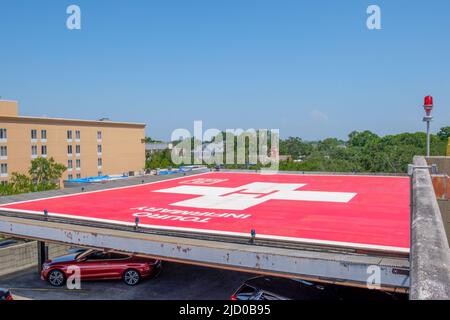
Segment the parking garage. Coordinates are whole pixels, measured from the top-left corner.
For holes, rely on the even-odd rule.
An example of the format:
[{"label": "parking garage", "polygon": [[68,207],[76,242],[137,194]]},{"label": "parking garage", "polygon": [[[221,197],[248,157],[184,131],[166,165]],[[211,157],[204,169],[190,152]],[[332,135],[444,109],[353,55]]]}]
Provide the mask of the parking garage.
[{"label": "parking garage", "polygon": [[[75,194],[57,195],[41,199],[18,201],[2,206],[0,232],[28,238],[151,256],[166,260],[205,266],[286,277],[307,279],[365,287],[370,265],[379,267],[382,287],[388,290],[407,290],[409,283],[409,181],[407,177],[284,174],[266,175],[255,173],[220,172],[199,174],[109,189],[93,190]],[[196,218],[201,220],[167,219],[168,217]],[[385,192],[387,184],[391,192]]]}]

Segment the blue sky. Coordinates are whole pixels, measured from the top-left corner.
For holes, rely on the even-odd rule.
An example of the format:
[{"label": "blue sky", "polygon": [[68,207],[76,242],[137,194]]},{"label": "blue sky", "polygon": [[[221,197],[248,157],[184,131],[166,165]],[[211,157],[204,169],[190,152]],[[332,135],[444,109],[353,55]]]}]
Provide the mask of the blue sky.
[{"label": "blue sky", "polygon": [[[291,135],[311,140],[332,137],[345,138],[350,131],[368,129],[382,135],[401,132],[423,130],[421,103],[424,95],[432,94],[436,101],[434,131],[450,122],[450,0],[415,1],[397,0],[393,1],[327,0],[306,1],[226,0],[109,1],[103,0],[0,0],[0,97],[19,101],[22,115],[93,119],[108,117],[113,120],[144,122],[148,124],[147,134],[166,141],[175,128],[187,128],[192,131],[193,120],[203,120],[205,128],[278,128],[284,138]],[[66,7],[71,4],[79,5],[82,12],[82,29],[70,31],[66,27]],[[366,25],[368,4],[379,4],[382,14],[382,30],[367,30]]]}]

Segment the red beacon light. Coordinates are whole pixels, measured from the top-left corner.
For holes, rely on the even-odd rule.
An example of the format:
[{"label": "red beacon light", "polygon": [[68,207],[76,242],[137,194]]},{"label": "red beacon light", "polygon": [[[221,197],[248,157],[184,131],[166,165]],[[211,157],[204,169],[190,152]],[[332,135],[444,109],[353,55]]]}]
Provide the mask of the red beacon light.
[{"label": "red beacon light", "polygon": [[426,96],[424,99],[424,107],[426,114],[427,117],[429,117],[431,116],[431,112],[433,108],[433,97],[431,96]]},{"label": "red beacon light", "polygon": [[431,106],[432,108],[433,104],[433,97],[431,96],[426,96],[424,99],[424,106]]}]

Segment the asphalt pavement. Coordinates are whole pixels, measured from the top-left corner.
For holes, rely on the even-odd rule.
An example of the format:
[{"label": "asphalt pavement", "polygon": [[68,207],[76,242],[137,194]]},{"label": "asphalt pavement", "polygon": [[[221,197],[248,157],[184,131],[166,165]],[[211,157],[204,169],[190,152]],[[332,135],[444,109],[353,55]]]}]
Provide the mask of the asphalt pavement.
[{"label": "asphalt pavement", "polygon": [[81,282],[81,290],[70,290],[65,287],[55,288],[41,279],[35,268],[29,269],[6,276],[0,277],[0,287],[9,288],[13,294],[25,299],[42,300],[94,300],[113,299],[138,300],[228,300],[233,292],[246,279],[253,276],[250,274],[175,263],[165,262],[163,266],[163,270],[157,278],[147,279],[134,287],[128,286],[119,280],[109,281],[97,281]]}]

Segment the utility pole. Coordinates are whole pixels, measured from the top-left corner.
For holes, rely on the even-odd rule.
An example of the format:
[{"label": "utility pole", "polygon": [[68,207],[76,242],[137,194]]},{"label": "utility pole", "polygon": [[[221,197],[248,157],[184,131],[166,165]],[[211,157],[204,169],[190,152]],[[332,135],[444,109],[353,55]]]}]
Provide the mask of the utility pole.
[{"label": "utility pole", "polygon": [[426,156],[429,157],[430,155],[430,124],[433,118],[431,114],[433,107],[433,97],[431,96],[426,96],[424,99],[424,107],[423,105],[426,114],[424,118],[423,119],[424,122],[426,122],[427,131]]}]

